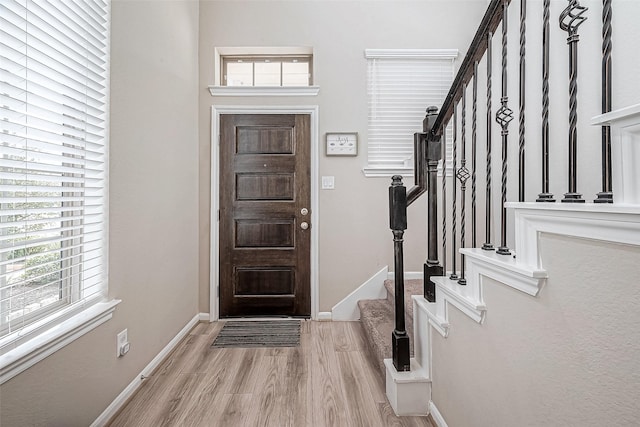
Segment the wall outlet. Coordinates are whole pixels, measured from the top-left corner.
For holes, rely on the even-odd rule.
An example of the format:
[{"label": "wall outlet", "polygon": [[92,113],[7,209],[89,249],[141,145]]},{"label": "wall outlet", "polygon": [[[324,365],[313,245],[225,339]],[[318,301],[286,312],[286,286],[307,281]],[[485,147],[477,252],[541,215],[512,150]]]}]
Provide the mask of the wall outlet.
[{"label": "wall outlet", "polygon": [[125,329],[124,330],[117,334],[117,357],[121,357],[125,355],[129,350],[130,346],[128,339],[128,331],[129,330]]}]

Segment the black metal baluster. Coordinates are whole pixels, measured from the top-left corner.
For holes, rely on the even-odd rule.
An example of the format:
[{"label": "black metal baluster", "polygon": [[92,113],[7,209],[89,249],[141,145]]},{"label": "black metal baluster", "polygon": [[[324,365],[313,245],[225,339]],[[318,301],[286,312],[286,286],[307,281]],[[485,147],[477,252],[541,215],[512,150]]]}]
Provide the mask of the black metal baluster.
[{"label": "black metal baluster", "polygon": [[[602,20],[603,24],[602,35],[603,40],[602,47],[602,52],[603,56],[602,61],[602,113],[610,112],[612,107],[612,91],[611,68],[612,64],[611,60],[612,44],[612,0],[603,0],[603,9]],[[611,160],[611,130],[609,126],[602,126],[602,192],[598,193],[595,203],[613,203]]]},{"label": "black metal baluster", "polygon": [[519,201],[524,203],[525,197],[525,76],[525,62],[526,40],[526,0],[521,0],[520,9],[520,42],[519,95]]},{"label": "black metal baluster", "polygon": [[402,183],[402,177],[398,175],[392,176],[392,183],[389,190],[390,227],[394,237],[395,302],[395,328],[392,334],[392,359],[394,366],[398,372],[406,371],[410,371],[410,354],[409,337],[406,331],[405,324],[404,291],[403,241],[403,236],[404,232],[407,228],[407,195],[406,188]]},{"label": "black metal baluster", "polygon": [[560,28],[568,33],[567,42],[569,46],[569,125],[568,149],[569,153],[568,178],[568,192],[564,194],[562,202],[569,203],[583,203],[584,201],[581,194],[577,192],[577,89],[578,59],[577,61],[579,36],[577,33],[578,28],[586,19],[584,13],[589,9],[580,5],[578,0],[569,0],[569,5],[564,9],[559,18]]},{"label": "black metal baluster", "polygon": [[446,168],[446,145],[447,138],[446,133],[446,125],[443,130],[443,139],[444,143],[442,145],[442,265],[445,276],[446,274],[447,238],[447,217],[446,213],[447,208],[446,185],[447,178],[446,173],[447,173]]},{"label": "black metal baluster", "polygon": [[[469,172],[466,167],[466,82],[462,87],[461,120],[461,165],[456,174],[456,178],[460,181],[461,189],[461,224],[460,235],[461,233],[460,247],[463,248],[466,246],[466,182],[469,177]],[[465,270],[465,255],[461,253],[460,278],[457,282],[461,285],[466,285]]]},{"label": "black metal baluster", "polygon": [[476,184],[477,138],[476,128],[477,126],[477,96],[478,86],[477,82],[478,70],[478,61],[474,61],[473,84],[472,113],[472,170],[471,174],[472,190],[471,198],[472,206],[472,246],[474,249],[477,245],[477,230],[476,193]]},{"label": "black metal baluster", "polygon": [[487,96],[486,117],[487,127],[486,131],[487,135],[486,146],[486,184],[485,207],[485,242],[481,248],[485,250],[494,250],[491,234],[491,199],[492,201],[491,178],[492,171],[491,164],[492,132],[492,70],[492,34],[490,31],[487,36],[486,65],[487,63],[487,82],[486,86]]},{"label": "black metal baluster", "polygon": [[452,271],[450,277],[451,280],[457,280],[459,277],[456,270],[457,252],[456,242],[457,236],[456,232],[457,224],[457,193],[456,189],[457,159],[457,104],[454,108],[453,119],[453,137],[452,154],[453,152],[452,169],[453,173],[452,180],[452,254]]},{"label": "black metal baluster", "polygon": [[543,29],[542,52],[543,56],[542,61],[542,160],[542,191],[538,195],[537,202],[555,202],[553,195],[549,191],[549,71],[550,49],[550,26],[549,22],[550,12],[550,0],[544,0],[543,9]]},{"label": "black metal baluster", "polygon": [[[437,166],[442,157],[442,135],[438,134],[437,128],[434,133],[433,124],[437,115],[438,107],[429,107],[423,124],[424,136],[426,140],[427,184],[428,210],[428,252],[427,259],[424,265],[424,296],[427,301],[432,302],[436,302],[436,295],[435,284],[431,279],[431,277],[444,275],[443,268],[439,263],[438,256],[437,186]],[[444,128],[441,133],[444,134]]]},{"label": "black metal baluster", "polygon": [[507,147],[509,133],[508,128],[509,123],[513,120],[513,111],[508,107],[507,82],[507,63],[508,3],[506,0],[503,3],[502,30],[502,87],[501,106],[496,113],[496,120],[502,129],[501,133],[502,139],[502,168],[501,191],[501,245],[497,250],[497,254],[506,255],[512,254],[506,244],[506,234],[507,230],[506,223],[506,209],[505,205],[506,201],[507,181],[508,154]]}]

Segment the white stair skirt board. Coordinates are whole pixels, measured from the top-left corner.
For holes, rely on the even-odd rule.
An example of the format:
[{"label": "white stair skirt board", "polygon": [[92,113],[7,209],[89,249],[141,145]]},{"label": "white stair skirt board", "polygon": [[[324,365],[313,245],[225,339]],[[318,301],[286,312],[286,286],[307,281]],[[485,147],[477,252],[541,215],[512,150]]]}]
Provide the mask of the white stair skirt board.
[{"label": "white stair skirt board", "polygon": [[[384,286],[384,281],[388,279],[395,279],[394,273],[388,271],[388,266],[385,266],[333,307],[331,313],[331,320],[338,321],[356,321],[360,319],[360,313],[357,304],[358,300],[381,299],[386,298],[386,290]],[[405,280],[412,279],[422,279],[424,273],[420,272],[405,272],[404,276]],[[319,320],[322,313],[319,313]]]},{"label": "white stair skirt board", "polygon": [[338,321],[355,321],[360,319],[360,313],[357,304],[358,300],[375,299],[381,299],[385,298],[384,280],[388,277],[388,266],[385,266],[346,297],[332,308],[331,315],[332,319]]},{"label": "white stair skirt board", "polygon": [[[436,302],[431,303],[418,295],[413,296],[414,312],[414,345],[416,362],[424,368],[424,376],[432,379],[431,340],[433,329],[447,339],[449,332],[449,307],[452,305],[475,321],[481,324],[489,307],[485,306],[483,296],[483,283],[485,278],[489,278],[537,298],[546,283],[547,273],[542,264],[539,245],[539,236],[541,232],[640,246],[640,205],[597,204],[589,203],[581,204],[507,203],[506,207],[514,210],[515,240],[515,256],[504,256],[478,249],[463,248],[459,251],[465,255],[467,261],[467,286],[460,286],[446,276],[433,278],[436,288]],[[446,426],[446,421],[430,401],[430,413],[438,426]]]},{"label": "white stair skirt board", "polygon": [[429,397],[431,394],[431,382],[425,373],[424,369],[418,364],[415,358],[410,358],[410,365],[411,370],[407,372],[398,372],[395,368],[391,359],[385,359],[384,362],[386,369],[386,395],[394,411],[397,416],[425,416],[429,414]]},{"label": "white stair skirt board", "polygon": [[612,170],[612,184],[614,203],[640,205],[640,103],[631,106],[594,117],[591,121],[591,125],[609,125],[611,129],[611,161],[614,166]]},{"label": "white stair skirt board", "polygon": [[106,425],[128,401],[142,384],[145,378],[151,375],[153,371],[157,368],[187,334],[201,321],[208,322],[210,317],[208,313],[199,313],[194,316],[178,333],[151,361],[129,384],[114,400],[95,420],[90,427],[101,427]]}]

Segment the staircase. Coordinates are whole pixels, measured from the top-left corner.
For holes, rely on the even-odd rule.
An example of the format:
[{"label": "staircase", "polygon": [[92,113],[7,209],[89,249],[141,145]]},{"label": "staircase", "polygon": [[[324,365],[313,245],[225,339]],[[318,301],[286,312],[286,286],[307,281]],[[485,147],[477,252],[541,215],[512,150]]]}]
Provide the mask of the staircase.
[{"label": "staircase", "polygon": [[[391,336],[394,329],[394,302],[395,292],[393,280],[385,280],[384,285],[387,291],[387,295],[386,299],[364,300],[357,301],[360,312],[360,318],[366,338],[372,354],[378,364],[382,376],[385,377],[385,368],[383,360],[391,358],[392,353],[391,344]],[[423,295],[423,281],[420,279],[405,280],[405,311],[406,331],[410,338],[410,351],[413,356],[413,310],[412,295]]]}]

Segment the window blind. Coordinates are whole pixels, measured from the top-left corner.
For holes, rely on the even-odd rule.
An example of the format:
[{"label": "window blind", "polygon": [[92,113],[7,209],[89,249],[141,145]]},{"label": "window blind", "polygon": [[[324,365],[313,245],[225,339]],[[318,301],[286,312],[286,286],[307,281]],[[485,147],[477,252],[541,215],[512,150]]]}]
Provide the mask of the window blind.
[{"label": "window blind", "polygon": [[393,169],[413,168],[413,133],[422,131],[422,123],[428,106],[441,106],[453,80],[453,61],[458,51],[386,51],[381,53],[376,50],[368,50],[365,54],[368,61],[367,83],[368,105],[368,168]]},{"label": "window blind", "polygon": [[101,299],[106,291],[106,204],[109,19],[109,2],[101,0],[54,0],[50,1],[6,0],[0,4],[0,339],[0,354],[6,352]]}]

